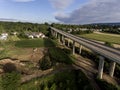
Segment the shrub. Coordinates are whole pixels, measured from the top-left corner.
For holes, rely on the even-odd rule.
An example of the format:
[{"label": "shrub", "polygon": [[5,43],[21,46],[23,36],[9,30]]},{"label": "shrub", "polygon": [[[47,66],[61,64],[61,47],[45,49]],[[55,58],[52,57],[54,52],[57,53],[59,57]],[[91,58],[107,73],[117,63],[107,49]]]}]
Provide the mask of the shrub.
[{"label": "shrub", "polygon": [[57,90],[57,87],[55,83],[51,86],[50,90]]},{"label": "shrub", "polygon": [[105,45],[108,46],[112,47],[113,45],[113,44],[109,42],[105,42]]},{"label": "shrub", "polygon": [[47,55],[45,55],[42,60],[41,59],[39,63],[40,65],[40,69],[45,70],[51,68],[52,64],[52,63],[49,56]]},{"label": "shrub", "polygon": [[4,72],[9,73],[14,72],[12,71],[17,71],[16,66],[12,63],[6,63],[3,67]]},{"label": "shrub", "polygon": [[50,57],[53,62],[58,62],[67,64],[71,64],[72,62],[71,58],[61,49],[59,48],[49,48],[49,53]]}]

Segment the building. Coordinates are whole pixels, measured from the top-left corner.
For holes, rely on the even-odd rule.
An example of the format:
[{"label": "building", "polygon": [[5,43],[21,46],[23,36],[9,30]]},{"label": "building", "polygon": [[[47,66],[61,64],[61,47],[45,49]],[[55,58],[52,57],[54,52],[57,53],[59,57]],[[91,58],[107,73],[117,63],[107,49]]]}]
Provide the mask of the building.
[{"label": "building", "polygon": [[0,36],[0,40],[7,40],[8,36],[8,33],[2,33]]},{"label": "building", "polygon": [[45,35],[43,33],[39,32],[33,32],[29,33],[26,33],[26,35],[27,37],[32,39],[35,38],[45,38]]}]

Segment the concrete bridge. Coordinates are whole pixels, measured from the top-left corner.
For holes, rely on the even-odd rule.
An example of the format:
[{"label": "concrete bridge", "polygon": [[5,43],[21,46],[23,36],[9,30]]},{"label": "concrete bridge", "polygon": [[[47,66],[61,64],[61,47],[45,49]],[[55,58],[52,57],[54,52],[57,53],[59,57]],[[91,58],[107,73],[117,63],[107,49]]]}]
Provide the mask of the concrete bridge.
[{"label": "concrete bridge", "polygon": [[[73,41],[72,53],[75,54],[75,43],[78,43],[80,46],[79,53],[81,53],[82,47],[83,46],[87,47],[89,49],[94,52],[98,55],[99,55],[99,59],[98,74],[98,78],[102,79],[103,74],[104,64],[105,58],[109,59],[111,61],[109,70],[109,74],[112,78],[113,77],[115,69],[116,63],[120,64],[120,51],[117,50],[111,47],[106,46],[102,44],[100,44],[96,42],[86,39],[82,38],[76,36],[65,32],[61,30],[55,29],[57,28],[50,27],[51,31],[51,34],[56,37],[58,37],[58,38],[60,42],[60,37],[62,40],[62,42],[65,46],[65,38],[67,38]],[[69,40],[68,42],[68,47],[69,45]]]}]

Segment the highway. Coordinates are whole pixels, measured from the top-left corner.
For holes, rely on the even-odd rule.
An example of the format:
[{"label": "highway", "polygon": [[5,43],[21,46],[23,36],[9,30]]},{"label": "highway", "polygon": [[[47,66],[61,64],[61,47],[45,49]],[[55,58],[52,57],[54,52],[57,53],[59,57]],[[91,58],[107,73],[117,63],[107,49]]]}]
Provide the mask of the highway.
[{"label": "highway", "polygon": [[119,64],[120,64],[120,51],[115,49],[111,47],[106,46],[102,44],[100,44],[91,40],[79,37],[68,33],[61,30],[59,30],[55,28],[51,27],[51,29],[60,34],[78,43],[88,48],[97,54],[109,59],[110,60],[111,60]]}]

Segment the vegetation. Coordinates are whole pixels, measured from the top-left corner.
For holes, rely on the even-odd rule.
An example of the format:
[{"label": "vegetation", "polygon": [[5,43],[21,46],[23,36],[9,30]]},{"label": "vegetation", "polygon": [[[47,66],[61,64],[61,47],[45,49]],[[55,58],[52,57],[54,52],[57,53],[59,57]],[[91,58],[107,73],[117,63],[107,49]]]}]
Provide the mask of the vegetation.
[{"label": "vegetation", "polygon": [[87,34],[79,35],[83,37],[92,39],[100,41],[113,43],[120,44],[120,38],[119,38],[115,36],[105,35],[93,33],[91,34]]},{"label": "vegetation", "polygon": [[113,44],[109,42],[105,42],[105,45],[108,46],[112,47],[113,45]]},{"label": "vegetation", "polygon": [[[40,60],[39,65],[41,70],[45,70],[50,68],[55,65],[57,64],[55,63],[63,63],[68,64],[72,64],[72,58],[69,56],[67,55],[69,54],[68,51],[69,50],[59,48],[57,47],[52,48],[54,47],[52,47],[48,49],[48,53],[41,59],[43,60]],[[67,52],[64,52],[65,51]]]},{"label": "vegetation", "polygon": [[9,33],[10,34],[13,32],[17,32],[21,34],[22,35],[24,34],[22,33],[29,32],[43,32],[46,36],[48,32],[48,24],[38,24],[28,23],[14,22],[0,22],[0,33],[5,32]]},{"label": "vegetation", "polygon": [[102,90],[117,90],[119,89],[115,86],[106,82],[106,81],[98,79],[96,79],[96,81],[100,87],[101,89]]},{"label": "vegetation", "polygon": [[2,75],[2,79],[1,83],[2,87],[2,90],[18,90],[20,85],[20,74],[15,72],[10,72],[12,73],[4,73],[6,74]]},{"label": "vegetation", "polygon": [[49,48],[49,51],[48,51],[51,59],[54,63],[59,62],[61,63],[72,64],[72,61],[70,57],[61,49],[56,47],[57,48]]},{"label": "vegetation", "polygon": [[101,32],[104,32],[116,34],[120,34],[120,30],[119,29],[115,29],[111,28],[113,29],[105,29]]},{"label": "vegetation", "polygon": [[42,60],[41,59],[39,63],[40,65],[40,69],[45,70],[51,68],[52,64],[51,60],[49,56],[50,55],[45,55]]},{"label": "vegetation", "polygon": [[86,31],[79,30],[81,31],[73,31],[70,33],[76,35],[85,34],[89,34],[94,32],[90,30],[84,30]]},{"label": "vegetation", "polygon": [[[94,90],[92,86],[91,86],[89,81],[87,77],[86,77],[84,73],[83,73],[79,70],[69,70],[61,72],[54,74],[53,74],[47,77],[45,77],[41,79],[37,78],[37,79],[30,82],[22,85],[21,88],[23,90],[30,90],[28,89],[37,90],[81,90],[79,89],[84,90]],[[37,84],[34,83],[38,82],[37,83]]]},{"label": "vegetation", "polygon": [[4,72],[6,73],[10,73],[14,71],[15,72],[17,72],[16,66],[12,63],[6,63],[3,67]]}]

